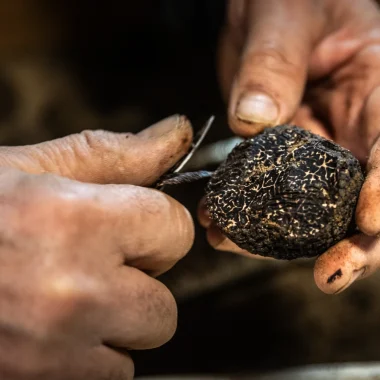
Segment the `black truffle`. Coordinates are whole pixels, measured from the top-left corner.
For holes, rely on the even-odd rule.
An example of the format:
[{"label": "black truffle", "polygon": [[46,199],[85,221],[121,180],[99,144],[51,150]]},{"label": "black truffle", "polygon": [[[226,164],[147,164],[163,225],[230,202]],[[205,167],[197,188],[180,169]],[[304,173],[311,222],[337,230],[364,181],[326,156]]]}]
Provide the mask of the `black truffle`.
[{"label": "black truffle", "polygon": [[290,260],[303,257],[313,257],[319,255],[354,231],[353,216],[360,190],[365,179],[359,162],[349,151],[330,141],[293,125],[282,125],[272,128],[267,128],[260,134],[244,141],[235,148],[213,174],[206,188],[206,204],[212,219],[224,234],[240,247],[253,253],[278,259]]}]

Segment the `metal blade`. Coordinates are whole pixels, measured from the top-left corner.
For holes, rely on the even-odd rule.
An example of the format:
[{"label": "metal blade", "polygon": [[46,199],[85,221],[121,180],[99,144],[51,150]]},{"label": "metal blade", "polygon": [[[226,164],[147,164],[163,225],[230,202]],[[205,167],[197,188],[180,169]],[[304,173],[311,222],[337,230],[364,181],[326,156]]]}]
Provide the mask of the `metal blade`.
[{"label": "metal blade", "polygon": [[180,172],[189,161],[204,139],[208,132],[215,118],[215,116],[211,116],[208,120],[205,125],[198,133],[195,139],[195,142],[191,150],[179,165],[174,171],[174,173],[176,173]]}]

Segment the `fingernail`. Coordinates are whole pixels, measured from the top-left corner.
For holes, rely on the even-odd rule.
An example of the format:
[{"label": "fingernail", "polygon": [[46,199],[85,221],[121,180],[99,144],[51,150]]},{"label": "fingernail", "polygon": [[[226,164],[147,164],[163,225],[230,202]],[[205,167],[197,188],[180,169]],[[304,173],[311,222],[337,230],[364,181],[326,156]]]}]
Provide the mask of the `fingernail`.
[{"label": "fingernail", "polygon": [[218,227],[213,223],[212,223],[208,229],[207,234],[208,240],[211,246],[215,249],[221,251],[227,251],[231,252],[242,251],[242,249],[240,248],[234,243],[224,235],[222,233]]},{"label": "fingernail", "polygon": [[221,251],[233,253],[248,257],[252,259],[252,258],[265,260],[269,259],[273,259],[272,258],[268,258],[254,254],[251,253],[241,248],[231,241],[230,239],[226,238],[222,238],[219,243],[213,248],[217,250],[217,251]]},{"label": "fingernail", "polygon": [[265,94],[261,93],[250,93],[243,96],[240,100],[237,106],[236,115],[237,118],[245,122],[269,125],[274,125],[278,117],[279,112],[278,107],[275,103],[272,98]]},{"label": "fingernail", "polygon": [[223,251],[234,252],[242,250],[237,246],[237,245],[227,238],[224,238],[220,240],[220,241],[215,247],[216,250]]},{"label": "fingernail", "polygon": [[171,133],[175,130],[186,128],[190,128],[190,122],[185,116],[181,115],[173,115],[162,120],[145,129],[138,134],[145,138],[160,138],[166,135]]}]

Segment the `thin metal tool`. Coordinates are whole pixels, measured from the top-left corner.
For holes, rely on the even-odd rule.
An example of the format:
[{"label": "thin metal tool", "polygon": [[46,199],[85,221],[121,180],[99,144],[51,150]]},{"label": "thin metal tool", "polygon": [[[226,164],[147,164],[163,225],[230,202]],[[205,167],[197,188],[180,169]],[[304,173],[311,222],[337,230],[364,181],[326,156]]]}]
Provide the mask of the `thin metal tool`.
[{"label": "thin metal tool", "polygon": [[210,129],[216,117],[212,115],[203,127],[197,134],[194,139],[191,150],[189,152],[173,169],[160,178],[156,185],[156,188],[162,191],[165,185],[172,185],[184,183],[188,182],[192,182],[199,179],[204,178],[211,176],[212,172],[202,171],[193,172],[185,173],[180,173],[192,157],[199,147]]},{"label": "thin metal tool", "polygon": [[187,171],[194,171],[201,170],[209,166],[218,166],[227,159],[228,156],[233,149],[245,139],[238,137],[234,136],[223,140],[219,140],[199,148],[192,157],[191,161],[187,163],[186,168]]},{"label": "thin metal tool", "polygon": [[179,165],[174,171],[173,173],[179,173],[184,167],[191,158],[202,142],[210,129],[216,117],[212,115],[208,120],[204,126],[197,134],[191,150],[185,157]]}]

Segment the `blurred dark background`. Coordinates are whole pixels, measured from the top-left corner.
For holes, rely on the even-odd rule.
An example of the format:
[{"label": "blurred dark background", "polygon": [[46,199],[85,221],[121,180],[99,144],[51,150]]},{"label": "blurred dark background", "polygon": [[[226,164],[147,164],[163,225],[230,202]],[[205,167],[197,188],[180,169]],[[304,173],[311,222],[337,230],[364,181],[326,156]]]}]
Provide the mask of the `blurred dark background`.
[{"label": "blurred dark background", "polygon": [[[225,2],[221,0],[101,1],[0,0],[0,144],[7,145],[36,143],[86,129],[102,129],[136,132],[164,117],[174,113],[187,114],[197,131],[211,114],[216,115],[216,121],[205,143],[232,136],[226,123],[225,106],[218,88],[215,59],[218,37],[224,18]],[[208,246],[203,229],[196,225],[196,241],[189,255],[162,278],[176,296],[179,307],[179,324],[177,333],[171,342],[161,348],[143,352],[133,352],[136,364],[136,375],[169,373],[238,372],[275,369],[304,364],[380,360],[380,284],[378,274],[360,282],[339,296],[328,296],[321,293],[313,282],[312,263],[278,263],[251,260],[226,253],[215,252]],[[203,193],[204,181],[171,189],[171,194],[186,205],[195,216],[196,205]]]}]

